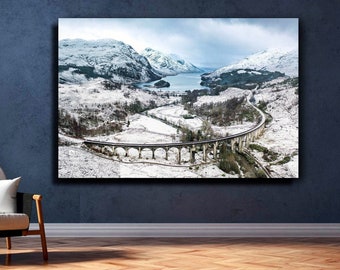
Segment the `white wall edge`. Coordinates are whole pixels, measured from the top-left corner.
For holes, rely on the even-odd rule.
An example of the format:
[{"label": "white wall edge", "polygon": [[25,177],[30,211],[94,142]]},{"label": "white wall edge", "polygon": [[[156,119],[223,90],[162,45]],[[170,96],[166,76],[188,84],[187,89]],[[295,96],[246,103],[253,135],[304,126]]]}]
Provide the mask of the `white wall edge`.
[{"label": "white wall edge", "polygon": [[[45,223],[46,236],[49,237],[340,237],[340,223]],[[31,229],[37,228],[38,224],[31,224]]]}]

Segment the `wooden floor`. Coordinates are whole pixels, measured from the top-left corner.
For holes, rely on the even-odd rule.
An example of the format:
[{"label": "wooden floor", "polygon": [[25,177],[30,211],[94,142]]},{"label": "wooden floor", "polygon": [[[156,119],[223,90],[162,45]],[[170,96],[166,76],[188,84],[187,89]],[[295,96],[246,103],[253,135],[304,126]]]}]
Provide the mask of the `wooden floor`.
[{"label": "wooden floor", "polygon": [[5,239],[0,238],[0,268],[11,269],[93,269],[97,270],[108,269],[175,269],[184,270],[191,269],[195,270],[202,269],[206,270],[213,269],[308,269],[340,269],[340,238],[335,239],[329,238],[219,238],[48,238],[49,259],[47,263],[43,261],[38,238],[34,237],[18,237],[12,239],[12,250],[8,251],[5,247]]}]

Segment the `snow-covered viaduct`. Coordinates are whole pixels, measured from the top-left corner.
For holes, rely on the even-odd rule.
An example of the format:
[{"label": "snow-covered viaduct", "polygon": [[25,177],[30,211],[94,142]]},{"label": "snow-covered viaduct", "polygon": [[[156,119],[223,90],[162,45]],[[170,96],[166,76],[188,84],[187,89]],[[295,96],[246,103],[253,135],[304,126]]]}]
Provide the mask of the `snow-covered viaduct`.
[{"label": "snow-covered viaduct", "polygon": [[203,153],[203,161],[206,162],[209,153],[212,153],[214,159],[218,159],[218,149],[224,144],[232,150],[242,152],[244,148],[248,146],[250,142],[253,142],[263,131],[265,124],[265,117],[262,111],[256,108],[261,115],[261,120],[252,128],[246,131],[220,138],[207,140],[187,142],[167,143],[159,143],[155,144],[149,143],[145,144],[137,143],[131,143],[109,142],[89,140],[85,140],[84,144],[91,149],[97,152],[111,156],[116,155],[116,151],[119,147],[125,150],[125,156],[129,156],[129,150],[134,149],[138,150],[138,157],[142,159],[142,150],[148,149],[152,151],[152,159],[155,159],[155,151],[162,148],[165,152],[164,160],[168,160],[169,150],[173,148],[177,148],[177,160],[180,165],[182,161],[182,149],[188,149],[190,156],[190,162],[195,162],[195,154],[200,151]]}]

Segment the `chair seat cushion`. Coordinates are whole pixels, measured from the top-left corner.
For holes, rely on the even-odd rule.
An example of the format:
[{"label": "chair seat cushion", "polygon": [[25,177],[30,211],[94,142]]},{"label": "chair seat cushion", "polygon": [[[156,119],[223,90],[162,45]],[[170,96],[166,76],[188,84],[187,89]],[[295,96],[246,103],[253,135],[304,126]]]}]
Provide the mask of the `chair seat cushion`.
[{"label": "chair seat cushion", "polygon": [[29,218],[26,214],[18,213],[0,213],[0,231],[11,230],[23,230],[28,229],[29,225]]}]

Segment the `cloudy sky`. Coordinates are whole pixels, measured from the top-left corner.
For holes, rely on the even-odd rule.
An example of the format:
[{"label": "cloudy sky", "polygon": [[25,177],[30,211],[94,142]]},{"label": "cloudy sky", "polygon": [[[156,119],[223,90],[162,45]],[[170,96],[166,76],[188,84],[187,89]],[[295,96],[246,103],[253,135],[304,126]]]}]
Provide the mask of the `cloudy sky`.
[{"label": "cloudy sky", "polygon": [[253,19],[142,19],[70,19],[64,18],[59,20],[59,40],[69,38],[79,38],[88,40],[101,39],[114,39],[125,42],[130,45],[138,52],[148,47],[167,53],[173,53],[178,55],[197,66],[204,67],[212,67],[217,68],[231,64],[251,54],[271,48],[293,49],[298,47],[298,19],[293,18]]}]

